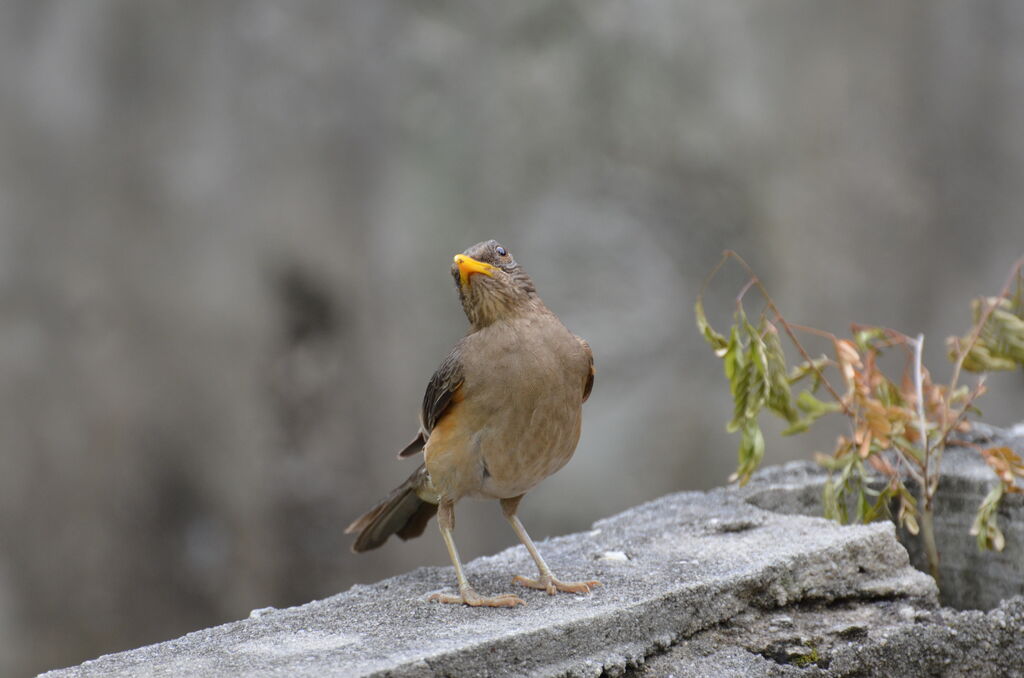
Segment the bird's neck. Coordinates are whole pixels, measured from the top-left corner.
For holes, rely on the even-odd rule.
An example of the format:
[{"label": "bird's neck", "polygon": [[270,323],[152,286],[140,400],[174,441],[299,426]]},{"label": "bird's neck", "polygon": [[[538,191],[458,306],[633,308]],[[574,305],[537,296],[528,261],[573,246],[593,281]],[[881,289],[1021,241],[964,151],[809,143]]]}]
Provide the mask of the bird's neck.
[{"label": "bird's neck", "polygon": [[512,300],[495,295],[487,295],[475,300],[473,304],[466,304],[464,309],[471,326],[471,331],[477,331],[500,321],[509,320],[527,315],[550,312],[536,293],[526,297]]}]

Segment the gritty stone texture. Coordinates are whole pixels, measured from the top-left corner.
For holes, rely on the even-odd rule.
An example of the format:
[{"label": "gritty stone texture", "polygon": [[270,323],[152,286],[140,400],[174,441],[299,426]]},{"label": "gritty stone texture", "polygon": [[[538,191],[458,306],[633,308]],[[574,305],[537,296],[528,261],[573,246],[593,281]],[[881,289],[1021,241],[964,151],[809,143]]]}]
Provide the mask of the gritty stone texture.
[{"label": "gritty stone texture", "polygon": [[[969,532],[982,499],[997,482],[994,474],[973,447],[949,447],[942,460],[942,479],[936,498],[935,531],[940,550],[940,575],[943,603],[959,609],[992,609],[1007,597],[1024,594],[1024,494],[1005,494],[999,509],[999,525],[1007,540],[1003,552],[980,551]],[[762,470],[747,487],[738,490],[750,503],[773,512],[814,516],[822,515],[821,487],[828,474],[811,462],[792,462]],[[1004,430],[976,422],[972,432],[964,436],[965,442],[983,447],[1007,446],[1024,456],[1024,423]],[[912,563],[920,569],[927,570],[926,559],[918,539],[906,534],[900,534],[900,539],[909,550]],[[916,493],[916,488],[912,482],[908,486]]]},{"label": "gritty stone texture", "polygon": [[684,640],[628,674],[639,677],[713,678],[793,676],[817,677],[884,676],[891,678],[914,678],[925,676],[1013,678],[1024,675],[1024,598],[1016,597],[987,613],[975,611],[959,612],[946,608],[932,609],[901,600],[843,601],[827,604],[797,605],[785,610],[751,611]]},{"label": "gritty stone texture", "polygon": [[[998,605],[1001,599],[1016,595],[1024,595],[1024,494],[1005,494],[1000,504],[998,524],[1007,541],[1002,552],[980,551],[969,532],[982,499],[996,483],[995,475],[974,450],[969,448],[952,448],[943,458],[943,475],[936,499],[935,533],[940,552],[940,583],[942,590],[942,602],[955,608],[988,610]],[[976,424],[969,441],[984,447],[1007,446],[1024,456],[1024,426],[1020,425],[1007,430]],[[926,559],[917,539],[903,538],[915,566],[925,570]]]},{"label": "gritty stone texture", "polygon": [[[912,568],[889,523],[844,528],[824,519],[774,514],[750,505],[732,491],[671,495],[597,523],[592,531],[548,541],[540,545],[554,571],[565,578],[597,578],[605,584],[587,597],[523,591],[528,606],[508,610],[476,609],[427,602],[429,592],[452,589],[451,568],[425,568],[370,586],[358,586],[331,598],[283,611],[259,610],[252,618],[196,632],[172,641],[104,657],[46,676],[366,676],[370,675],[413,676],[615,675],[685,638],[746,613],[797,604],[900,598],[926,608],[935,606],[936,591],[930,579]],[[471,562],[467,572],[481,593],[509,591],[511,574],[531,573],[533,566],[522,546]]]},{"label": "gritty stone texture", "polygon": [[[124,676],[660,676],[725,678],[744,676],[1024,676],[1024,597],[1007,598],[1021,588],[1021,504],[1009,502],[1002,517],[1010,554],[977,556],[965,526],[993,478],[974,453],[953,449],[945,456],[943,490],[952,490],[937,514],[946,586],[962,585],[979,611],[939,607],[934,581],[912,567],[891,523],[844,527],[819,517],[822,474],[815,466],[797,463],[763,470],[746,488],[670,495],[596,523],[591,531],[542,542],[540,546],[555,572],[565,579],[597,578],[605,583],[589,596],[549,595],[519,589],[528,606],[512,609],[476,609],[427,602],[428,593],[452,589],[452,568],[426,568],[291,609],[255,609],[250,618],[43,675],[51,677]],[[522,546],[470,562],[466,571],[482,594],[511,591],[510,575],[534,571]],[[976,434],[978,442],[1018,445],[1021,432],[988,430]]]}]

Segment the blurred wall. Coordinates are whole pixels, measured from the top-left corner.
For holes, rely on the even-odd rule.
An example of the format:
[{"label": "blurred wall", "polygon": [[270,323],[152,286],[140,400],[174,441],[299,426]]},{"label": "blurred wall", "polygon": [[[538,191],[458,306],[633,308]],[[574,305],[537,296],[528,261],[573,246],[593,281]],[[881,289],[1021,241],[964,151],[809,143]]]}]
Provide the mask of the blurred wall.
[{"label": "blurred wall", "polygon": [[[701,280],[727,246],[752,262],[792,320],[842,332],[852,319],[928,334],[927,358],[945,374],[942,338],[967,327],[970,297],[997,289],[1011,262],[1024,252],[1024,6],[1013,2],[778,1],[660,2],[244,2],[184,3],[156,0],[11,0],[0,5],[0,654],[0,674],[19,676],[244,616],[253,608],[296,604],[447,557],[435,532],[356,557],[341,529],[412,470],[393,456],[415,431],[417,410],[427,378],[466,326],[447,270],[453,253],[487,237],[500,238],[532,274],[549,306],[593,345],[599,372],[576,459],[524,501],[522,516],[536,538],[586,528],[593,520],[668,491],[721,484],[733,466],[736,441],[722,430],[731,409],[718,364],[693,328],[692,305]],[[467,502],[459,506],[458,543],[467,559],[516,543],[495,505]],[[1021,374],[996,376],[982,407],[993,424],[1024,419]],[[769,438],[769,461],[806,456],[832,439],[828,431],[805,439]],[[708,302],[723,322],[742,277],[724,276]]]}]

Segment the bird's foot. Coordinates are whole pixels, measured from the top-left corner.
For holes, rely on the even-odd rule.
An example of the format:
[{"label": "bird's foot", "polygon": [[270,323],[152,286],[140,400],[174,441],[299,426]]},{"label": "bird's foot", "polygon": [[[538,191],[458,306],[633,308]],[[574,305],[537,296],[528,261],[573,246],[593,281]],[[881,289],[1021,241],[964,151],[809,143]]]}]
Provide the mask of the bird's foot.
[{"label": "bird's foot", "polygon": [[576,593],[581,594],[590,593],[592,589],[602,585],[599,581],[592,580],[579,582],[562,582],[551,575],[543,575],[537,579],[530,579],[521,575],[514,577],[513,581],[527,587],[546,591],[550,595],[555,595],[558,591],[570,593]]},{"label": "bird's foot", "polygon": [[427,600],[450,604],[463,604],[475,607],[481,606],[488,607],[514,607],[518,605],[526,605],[525,601],[513,594],[506,594],[490,597],[481,596],[473,588],[465,588],[460,591],[459,595],[452,595],[437,593],[431,595]]}]

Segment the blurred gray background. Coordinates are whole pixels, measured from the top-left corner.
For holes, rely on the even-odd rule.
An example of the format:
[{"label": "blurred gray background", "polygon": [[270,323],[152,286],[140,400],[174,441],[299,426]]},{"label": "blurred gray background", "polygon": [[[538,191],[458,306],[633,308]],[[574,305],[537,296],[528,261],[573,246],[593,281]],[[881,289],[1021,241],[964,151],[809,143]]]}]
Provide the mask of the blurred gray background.
[{"label": "blurred gray background", "polygon": [[[970,297],[995,291],[1024,244],[1024,5],[1016,2],[756,0],[621,3],[613,0],[482,2],[183,2],[122,0],[7,0],[0,13],[0,675],[23,675],[245,616],[253,608],[296,604],[415,567],[449,562],[434,527],[419,539],[355,557],[342,528],[405,477],[415,464],[393,457],[414,433],[422,388],[465,324],[448,271],[452,254],[481,239],[498,238],[518,256],[553,309],[593,346],[599,372],[576,458],[526,499],[521,516],[536,538],[589,528],[592,521],[666,492],[721,485],[734,465],[736,440],[723,432],[731,408],[720,367],[693,327],[692,306],[701,280],[726,246],[742,252],[758,270],[791,320],[841,332],[853,320],[924,332],[936,377],[948,375],[942,339],[967,327]],[[466,558],[515,544],[495,504],[461,503],[456,538]],[[1020,373],[996,376],[981,408],[996,425],[1024,419]],[[829,446],[838,426],[813,437],[768,440],[769,461],[801,457]],[[742,276],[732,270],[709,296],[712,317],[724,324]]]}]

